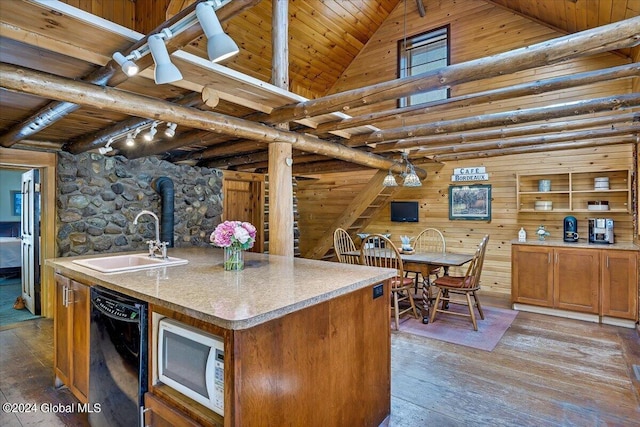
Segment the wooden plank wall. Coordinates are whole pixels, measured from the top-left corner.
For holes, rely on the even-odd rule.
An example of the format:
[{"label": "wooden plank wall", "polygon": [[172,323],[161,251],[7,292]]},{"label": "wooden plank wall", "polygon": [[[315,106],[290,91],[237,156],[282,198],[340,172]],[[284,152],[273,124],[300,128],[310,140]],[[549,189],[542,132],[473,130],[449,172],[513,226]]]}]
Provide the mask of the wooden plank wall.
[{"label": "wooden plank wall", "polygon": [[166,10],[171,0],[62,0],[64,3],[116,23],[144,34],[148,34],[152,30],[166,20]]},{"label": "wooden plank wall", "polygon": [[[633,145],[626,145],[499,157],[448,163],[441,169],[426,167],[431,172],[422,188],[402,189],[396,200],[418,200],[421,206],[419,223],[390,223],[388,206],[377,217],[366,231],[391,233],[393,242],[400,243],[399,235],[417,235],[422,228],[433,226],[444,231],[448,248],[454,251],[471,253],[485,233],[491,234],[483,275],[483,290],[510,294],[510,241],[515,238],[520,227],[524,226],[530,238],[541,223],[551,232],[551,238],[561,239],[563,218],[571,213],[538,213],[518,214],[516,207],[516,173],[581,171],[634,168]],[[445,25],[451,25],[451,63],[458,63],[540,42],[563,35],[547,27],[483,1],[463,0],[427,0],[425,18],[419,16],[414,2],[407,2],[407,35],[413,35]],[[316,181],[300,181],[298,190],[302,253],[321,235],[334,231],[326,229],[371,176],[360,172],[323,175]],[[396,78],[396,43],[403,35],[403,20],[404,3],[401,2],[338,81],[331,92],[339,92]],[[380,126],[386,128],[545,105],[631,92],[633,83],[627,79],[490,104],[385,122]],[[448,190],[453,167],[485,166],[490,175],[489,183],[493,190],[492,222],[448,220]],[[630,61],[613,54],[602,54],[590,58],[574,60],[478,82],[472,82],[452,89],[452,96],[529,81],[619,65]],[[633,214],[607,214],[614,218],[616,239],[628,242],[634,240]],[[574,214],[578,220],[580,235],[587,236],[587,214]],[[394,102],[385,106],[392,109]],[[361,108],[355,115],[367,110]]]}]

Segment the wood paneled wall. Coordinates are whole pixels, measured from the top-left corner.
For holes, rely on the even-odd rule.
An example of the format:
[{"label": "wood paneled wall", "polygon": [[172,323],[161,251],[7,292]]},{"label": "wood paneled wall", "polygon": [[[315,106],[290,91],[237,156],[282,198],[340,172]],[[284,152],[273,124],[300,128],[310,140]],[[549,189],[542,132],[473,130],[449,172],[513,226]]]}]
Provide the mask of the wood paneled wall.
[{"label": "wood paneled wall", "polygon": [[171,0],[62,0],[64,3],[121,25],[139,32],[143,34],[147,34],[167,19],[165,13]]},{"label": "wood paneled wall", "polygon": [[[516,173],[525,173],[605,170],[625,168],[634,169],[633,145],[628,144],[596,148],[516,155],[447,163],[441,168],[425,165],[429,175],[421,188],[402,190],[395,200],[419,200],[420,206],[420,223],[390,223],[388,206],[377,216],[366,231],[391,233],[393,242],[400,243],[400,235],[417,235],[422,228],[435,227],[444,231],[448,246],[452,251],[472,253],[484,234],[491,234],[483,275],[483,289],[508,294],[511,286],[510,243],[522,225],[532,239],[539,224],[544,224],[553,239],[562,239],[563,218],[571,213],[518,213],[516,203]],[[413,2],[407,2],[407,36],[413,35],[449,24],[451,29],[451,64],[458,63],[526,46],[563,35],[547,27],[483,1],[471,0],[425,0],[427,15],[421,19]],[[322,234],[334,232],[328,228],[349,202],[363,187],[374,172],[343,173],[319,176],[317,181],[300,181],[298,194],[300,215],[301,247],[303,254]],[[396,78],[396,43],[403,37],[404,5],[402,1],[337,82],[331,92],[339,92]],[[381,124],[385,128],[436,121],[487,113],[514,110],[632,92],[632,81],[626,79],[478,106],[391,121]],[[488,183],[492,185],[492,218],[491,222],[473,221],[449,221],[448,216],[448,189],[453,167],[485,166],[490,176]],[[613,66],[629,62],[620,56],[612,54],[601,54],[590,58],[579,59],[499,77],[470,83],[452,88],[452,96],[536,80]],[[616,240],[629,242],[634,239],[633,213],[625,214],[606,214],[614,218]],[[587,236],[587,217],[593,215],[573,214],[578,219],[580,235]],[[393,108],[392,103],[377,108]]]}]

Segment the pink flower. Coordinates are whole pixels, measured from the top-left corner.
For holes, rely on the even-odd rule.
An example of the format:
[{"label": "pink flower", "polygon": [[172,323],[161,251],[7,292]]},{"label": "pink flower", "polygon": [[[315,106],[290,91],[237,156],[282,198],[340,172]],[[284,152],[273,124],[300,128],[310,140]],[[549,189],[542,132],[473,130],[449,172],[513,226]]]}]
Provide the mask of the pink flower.
[{"label": "pink flower", "polygon": [[247,222],[233,221],[224,221],[217,226],[210,236],[210,241],[215,245],[221,247],[236,247],[243,250],[253,247],[257,232],[256,228],[251,224]]}]

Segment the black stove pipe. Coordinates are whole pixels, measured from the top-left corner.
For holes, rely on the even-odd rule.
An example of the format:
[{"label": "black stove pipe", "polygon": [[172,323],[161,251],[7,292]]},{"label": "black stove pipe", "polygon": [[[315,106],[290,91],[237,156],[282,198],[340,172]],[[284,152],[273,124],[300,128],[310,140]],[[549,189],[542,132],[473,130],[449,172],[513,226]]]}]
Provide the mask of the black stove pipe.
[{"label": "black stove pipe", "polygon": [[168,247],[174,247],[174,187],[173,182],[170,177],[163,176],[156,179],[153,183],[153,187],[161,196],[161,216],[160,238],[162,242],[168,242]]}]

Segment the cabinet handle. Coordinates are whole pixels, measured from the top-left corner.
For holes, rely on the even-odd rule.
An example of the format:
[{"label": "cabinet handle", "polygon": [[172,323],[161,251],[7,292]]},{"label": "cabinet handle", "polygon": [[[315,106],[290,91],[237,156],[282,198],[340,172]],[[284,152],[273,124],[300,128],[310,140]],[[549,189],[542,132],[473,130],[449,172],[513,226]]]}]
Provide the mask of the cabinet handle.
[{"label": "cabinet handle", "polygon": [[609,269],[609,257],[607,254],[606,259],[606,268]]},{"label": "cabinet handle", "polygon": [[145,424],[145,414],[146,412],[151,410],[151,408],[140,407],[140,425],[146,427],[152,427],[150,426],[151,425]]},{"label": "cabinet handle", "polygon": [[68,307],[68,287],[69,286],[65,285],[63,287],[63,299],[62,303],[64,307]]},{"label": "cabinet handle", "polygon": [[551,264],[551,253],[548,253],[548,264]]}]

